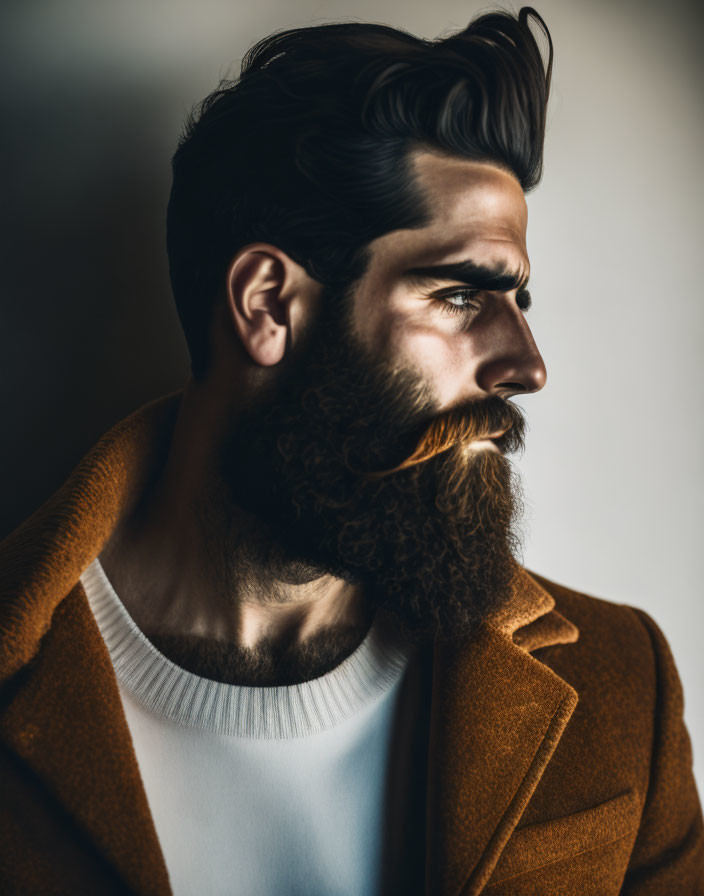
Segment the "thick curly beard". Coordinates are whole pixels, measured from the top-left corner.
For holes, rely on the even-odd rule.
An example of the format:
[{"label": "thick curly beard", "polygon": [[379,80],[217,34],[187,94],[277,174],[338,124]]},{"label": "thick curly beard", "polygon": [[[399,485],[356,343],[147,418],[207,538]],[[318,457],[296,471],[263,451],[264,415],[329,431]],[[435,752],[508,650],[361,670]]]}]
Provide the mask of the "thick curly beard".
[{"label": "thick curly beard", "polygon": [[349,324],[350,289],[324,294],[321,314],[304,344],[290,358],[270,394],[236,418],[222,449],[220,475],[232,500],[264,525],[266,549],[259,558],[284,581],[308,581],[326,573],[363,586],[368,598],[393,616],[403,637],[414,643],[468,636],[508,595],[522,541],[516,525],[522,511],[521,486],[512,465],[503,454],[468,447],[471,439],[507,429],[497,443],[505,451],[521,448],[525,424],[520,409],[495,395],[440,413],[419,373],[375,357],[353,336]]}]

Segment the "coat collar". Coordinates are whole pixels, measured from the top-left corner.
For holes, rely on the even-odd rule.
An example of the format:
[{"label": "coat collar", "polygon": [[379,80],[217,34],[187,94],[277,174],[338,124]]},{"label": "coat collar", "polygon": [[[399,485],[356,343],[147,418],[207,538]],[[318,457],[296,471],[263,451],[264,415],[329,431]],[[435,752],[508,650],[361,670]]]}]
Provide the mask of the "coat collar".
[{"label": "coat collar", "polygon": [[[103,548],[119,519],[131,510],[166,457],[182,393],[176,392],[147,404],[113,427],[85,456],[62,487],[0,545],[0,593],[4,605],[0,630],[0,684],[16,678],[13,696],[0,710],[0,736],[45,782],[137,893],[168,894],[168,877],[141,780],[110,659],[78,579]],[[555,609],[555,599],[518,563],[509,600],[482,625],[471,639],[453,646],[435,645],[432,661],[432,695],[427,790],[427,889],[434,894],[480,893],[531,796],[577,704],[577,692],[530,653],[540,647],[577,641],[579,629]]]}]

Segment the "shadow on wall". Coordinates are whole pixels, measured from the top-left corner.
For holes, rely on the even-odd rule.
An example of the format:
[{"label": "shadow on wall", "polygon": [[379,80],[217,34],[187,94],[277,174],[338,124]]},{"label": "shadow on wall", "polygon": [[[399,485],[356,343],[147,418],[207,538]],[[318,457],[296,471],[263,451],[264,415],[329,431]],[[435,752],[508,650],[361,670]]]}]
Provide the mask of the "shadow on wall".
[{"label": "shadow on wall", "polygon": [[165,217],[170,181],[169,154],[176,145],[176,134],[164,135],[164,96],[125,89],[105,89],[86,78],[66,84],[45,82],[0,99],[5,138],[3,168],[6,178],[2,207],[3,291],[0,349],[3,365],[3,413],[2,466],[5,484],[0,521],[0,538],[7,534],[55,491],[87,450],[112,424],[148,399],[181,387],[188,375],[188,357],[170,291],[165,245]]}]

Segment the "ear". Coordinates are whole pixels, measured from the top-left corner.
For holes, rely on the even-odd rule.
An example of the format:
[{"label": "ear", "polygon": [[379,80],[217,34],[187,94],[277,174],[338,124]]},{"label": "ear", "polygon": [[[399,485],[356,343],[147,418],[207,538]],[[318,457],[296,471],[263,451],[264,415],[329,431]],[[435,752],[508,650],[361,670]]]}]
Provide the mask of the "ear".
[{"label": "ear", "polygon": [[254,362],[262,366],[271,366],[280,362],[294,337],[293,328],[307,309],[307,300],[319,292],[320,284],[309,277],[305,270],[277,247],[266,243],[254,243],[241,248],[230,262],[226,277],[226,298],[229,314],[245,349]]}]

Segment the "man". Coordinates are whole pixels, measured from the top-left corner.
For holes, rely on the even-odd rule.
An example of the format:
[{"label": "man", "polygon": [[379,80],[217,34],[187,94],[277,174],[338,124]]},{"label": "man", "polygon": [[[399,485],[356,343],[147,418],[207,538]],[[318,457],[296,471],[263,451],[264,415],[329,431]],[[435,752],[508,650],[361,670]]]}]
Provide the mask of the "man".
[{"label": "man", "polygon": [[[524,313],[529,307],[525,193],[539,182],[553,51],[546,26],[526,7],[517,16],[488,13],[445,40],[425,41],[382,25],[342,24],[290,30],[264,39],[246,55],[240,80],[222,84],[191,117],[176,154],[168,221],[168,249],[174,295],[191,354],[192,376],[182,391],[150,403],[113,428],[84,459],[61,489],[2,544],[2,853],[0,889],[8,893],[216,893],[645,894],[704,893],[704,834],[678,675],[664,635],[646,612],[572,591],[524,569],[519,562],[520,486],[508,456],[523,446],[524,420],[510,396],[541,390],[547,374]],[[547,69],[530,26],[532,17],[549,41]]]}]

